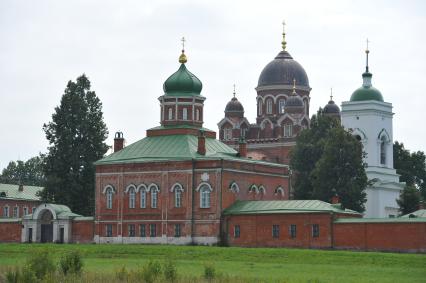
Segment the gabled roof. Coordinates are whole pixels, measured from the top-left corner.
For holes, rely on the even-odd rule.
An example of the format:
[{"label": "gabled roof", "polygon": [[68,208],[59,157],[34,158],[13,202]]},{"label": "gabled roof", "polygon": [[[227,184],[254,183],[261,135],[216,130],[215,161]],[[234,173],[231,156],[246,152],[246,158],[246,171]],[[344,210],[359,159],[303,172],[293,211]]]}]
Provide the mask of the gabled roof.
[{"label": "gabled roof", "polygon": [[276,201],[237,201],[230,207],[224,210],[224,215],[233,215],[256,214],[274,214],[297,213],[324,213],[330,212],[351,214],[362,215],[355,211],[347,209],[342,209],[340,205],[336,205],[325,202],[318,200],[278,200]]},{"label": "gabled roof", "polygon": [[94,165],[131,163],[138,163],[158,161],[178,161],[195,159],[199,160],[220,159],[240,161],[251,163],[270,165],[278,167],[287,167],[287,166],[279,164],[237,157],[237,151],[216,139],[206,137],[205,141],[206,149],[206,155],[201,155],[197,153],[198,141],[198,137],[193,135],[183,135],[172,135],[154,136],[146,137],[96,162]]},{"label": "gabled roof", "polygon": [[[41,199],[39,198],[41,197],[37,196],[37,193],[42,191],[44,187],[33,186],[29,186],[23,185],[23,191],[19,191],[19,185],[9,184],[0,184],[0,199],[9,199],[30,200],[37,201]],[[4,196],[1,195],[6,195]]]}]

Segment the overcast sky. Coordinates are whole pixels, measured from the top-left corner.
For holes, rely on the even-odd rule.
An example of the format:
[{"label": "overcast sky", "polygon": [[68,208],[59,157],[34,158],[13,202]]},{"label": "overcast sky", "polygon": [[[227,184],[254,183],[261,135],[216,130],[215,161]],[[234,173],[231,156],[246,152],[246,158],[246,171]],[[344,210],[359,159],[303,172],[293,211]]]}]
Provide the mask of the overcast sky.
[{"label": "overcast sky", "polygon": [[244,105],[247,118],[253,123],[256,115],[255,87],[262,68],[279,53],[283,18],[287,23],[287,50],[307,71],[311,88],[311,114],[327,103],[332,86],[336,104],[348,100],[352,92],[362,84],[361,75],[364,70],[365,40],[370,39],[370,70],[373,74],[373,85],[381,91],[385,100],[394,105],[394,139],[403,142],[408,149],[426,151],[425,109],[426,65],[426,1],[199,1],[86,1],[32,1],[0,0],[0,170],[11,160],[27,159],[47,150],[48,145],[41,126],[50,121],[55,108],[59,103],[68,80],[74,80],[84,72],[103,103],[104,118],[110,133],[107,143],[112,145],[113,133],[118,130],[123,131],[128,144],[143,138],[147,128],[159,125],[160,109],[157,98],[162,95],[162,84],[178,67],[182,35],[186,38],[187,67],[203,82],[202,94],[205,98],[205,127],[216,130],[226,104],[232,96],[232,85],[236,83],[237,97]]}]

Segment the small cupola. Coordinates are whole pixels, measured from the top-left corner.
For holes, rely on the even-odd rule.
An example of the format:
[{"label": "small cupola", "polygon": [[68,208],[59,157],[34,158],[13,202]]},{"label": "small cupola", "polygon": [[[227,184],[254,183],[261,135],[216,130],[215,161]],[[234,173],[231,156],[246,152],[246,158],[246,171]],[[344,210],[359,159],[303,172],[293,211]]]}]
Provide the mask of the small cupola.
[{"label": "small cupola", "polygon": [[225,117],[236,117],[243,118],[244,116],[244,109],[243,105],[239,102],[237,98],[236,97],[235,86],[234,84],[233,98],[227,104],[225,108]]},{"label": "small cupola", "polygon": [[368,39],[367,40],[367,48],[365,52],[366,54],[366,69],[364,73],[362,74],[363,82],[362,86],[353,92],[350,99],[351,102],[356,101],[364,101],[373,100],[383,102],[384,100],[382,95],[380,91],[372,86],[372,73],[369,72],[369,66],[368,62],[369,58]]},{"label": "small cupola", "polygon": [[290,114],[303,113],[304,109],[304,103],[302,99],[296,92],[296,79],[293,79],[293,90],[291,95],[290,96],[287,100],[285,106],[285,112],[289,113]]},{"label": "small cupola", "polygon": [[331,90],[330,99],[327,105],[326,104],[323,110],[323,114],[327,116],[333,116],[340,117],[340,108],[335,103],[333,100],[332,88]]}]

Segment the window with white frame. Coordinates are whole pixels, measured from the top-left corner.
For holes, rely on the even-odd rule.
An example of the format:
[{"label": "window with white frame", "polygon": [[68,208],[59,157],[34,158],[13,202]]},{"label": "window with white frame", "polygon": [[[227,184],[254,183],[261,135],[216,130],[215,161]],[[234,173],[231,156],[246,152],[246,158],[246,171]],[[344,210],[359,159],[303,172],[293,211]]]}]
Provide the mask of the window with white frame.
[{"label": "window with white frame", "polygon": [[157,208],[158,204],[158,188],[156,186],[152,186],[150,189],[151,195],[151,208]]},{"label": "window with white frame", "polygon": [[224,140],[231,140],[232,138],[232,129],[230,128],[225,128],[224,130],[223,128],[224,136]]},{"label": "window with white frame", "polygon": [[129,208],[135,208],[136,198],[136,192],[134,188],[130,188],[129,191]]},{"label": "window with white frame", "polygon": [[280,99],[278,105],[279,103],[279,113],[282,114],[285,112],[285,101],[284,99]]},{"label": "window with white frame", "polygon": [[106,224],[106,237],[112,237],[113,231],[113,229],[112,224]]},{"label": "window with white frame", "polygon": [[32,213],[33,215],[36,211],[36,207],[32,207]]},{"label": "window with white frame", "polygon": [[140,208],[146,208],[146,191],[143,187],[140,191]]},{"label": "window with white frame", "polygon": [[240,225],[235,225],[234,228],[234,238],[240,238]]},{"label": "window with white frame", "polygon": [[262,110],[263,104],[262,106],[262,101],[260,98],[258,101],[258,114],[259,116],[262,115]]},{"label": "window with white frame", "polygon": [[279,238],[280,233],[280,229],[279,225],[273,225],[272,228],[272,237],[275,238]]},{"label": "window with white frame", "polygon": [[3,209],[3,217],[9,217],[9,207],[8,206],[4,206]]},{"label": "window with white frame", "polygon": [[175,228],[174,231],[175,229],[174,237],[181,237],[181,224],[175,224]]},{"label": "window with white frame", "polygon": [[241,128],[240,132],[241,130],[241,136],[242,138],[246,138],[248,129],[246,128]]},{"label": "window with white frame", "polygon": [[135,224],[129,224],[128,227],[128,236],[131,237],[135,237],[136,235],[136,233]]},{"label": "window with white frame", "polygon": [[168,120],[172,120],[173,118],[173,110],[174,109],[170,108],[168,110]]},{"label": "window with white frame", "polygon": [[188,120],[188,113],[187,108],[183,108],[182,113],[182,119],[184,120]]},{"label": "window with white frame", "polygon": [[177,185],[174,186],[175,202],[175,207],[178,208],[182,207],[182,196],[183,190],[182,186],[177,184]]},{"label": "window with white frame", "polygon": [[19,208],[20,207],[16,206],[14,207],[13,208],[13,218],[18,218],[19,216]]},{"label": "window with white frame", "polygon": [[199,191],[200,193],[200,208],[210,208],[211,202],[211,189],[208,185],[204,184],[200,187]]},{"label": "window with white frame", "polygon": [[296,238],[296,232],[297,226],[295,224],[291,224],[289,227],[289,234],[290,238]]},{"label": "window with white frame", "polygon": [[23,210],[24,215],[28,215],[28,207],[24,207]]},{"label": "window with white frame", "polygon": [[286,137],[292,137],[292,135],[293,125],[291,124],[285,124],[283,128],[283,136]]},{"label": "window with white frame", "polygon": [[200,119],[200,113],[199,109],[196,109],[196,113],[195,111],[196,115],[196,120],[199,121]]},{"label": "window with white frame", "polygon": [[266,113],[268,114],[272,114],[272,106],[273,102],[272,99],[268,99],[266,103]]},{"label": "window with white frame", "polygon": [[113,190],[112,188],[108,188],[106,192],[106,203],[107,209],[112,209],[113,203]]}]

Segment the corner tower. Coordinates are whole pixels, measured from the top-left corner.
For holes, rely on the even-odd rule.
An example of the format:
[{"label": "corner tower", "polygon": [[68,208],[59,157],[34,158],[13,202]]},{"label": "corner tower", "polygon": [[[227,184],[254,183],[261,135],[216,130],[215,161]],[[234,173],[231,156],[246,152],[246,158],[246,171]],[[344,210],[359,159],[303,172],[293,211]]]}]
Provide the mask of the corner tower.
[{"label": "corner tower", "polygon": [[398,207],[396,200],[405,184],[399,182],[399,176],[393,166],[393,133],[392,120],[394,113],[392,113],[392,104],[384,101],[383,97],[380,91],[372,86],[372,74],[369,70],[368,60],[369,52],[367,44],[366,55],[366,71],[362,74],[363,82],[361,87],[354,91],[349,101],[343,102],[341,114],[342,124],[345,128],[351,130],[354,136],[362,142],[364,150],[367,154],[364,160],[367,166],[366,171],[368,179],[373,181],[373,185],[366,188],[367,198],[365,217],[394,217],[398,215]]}]

